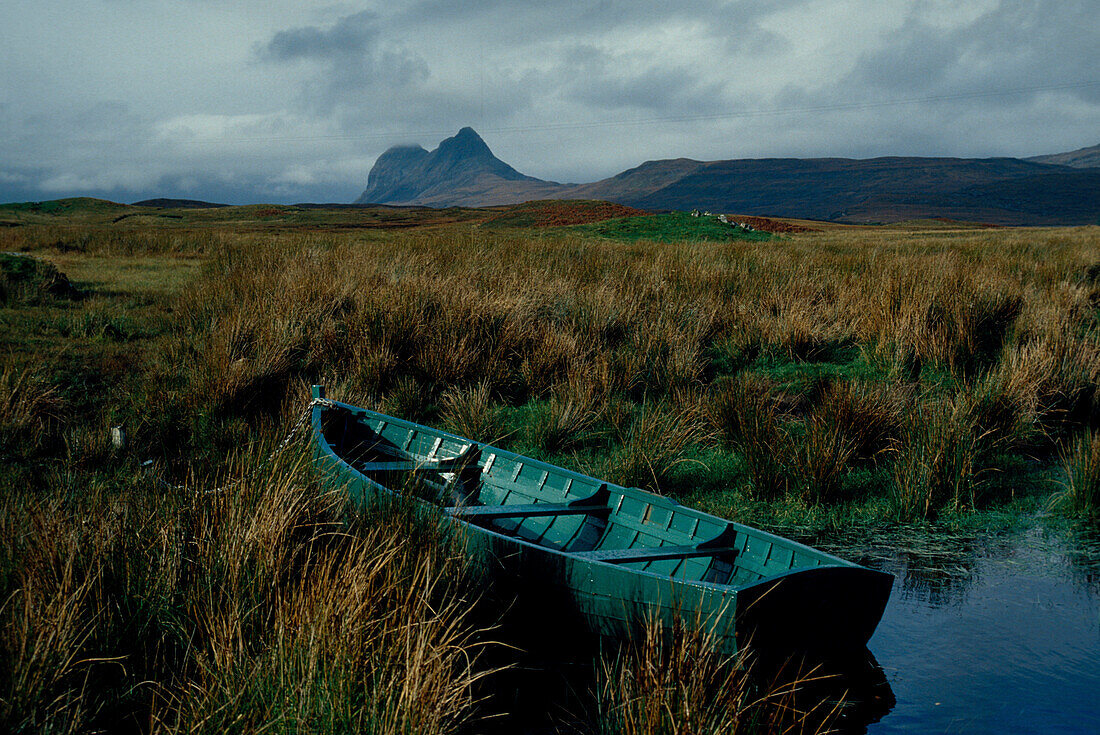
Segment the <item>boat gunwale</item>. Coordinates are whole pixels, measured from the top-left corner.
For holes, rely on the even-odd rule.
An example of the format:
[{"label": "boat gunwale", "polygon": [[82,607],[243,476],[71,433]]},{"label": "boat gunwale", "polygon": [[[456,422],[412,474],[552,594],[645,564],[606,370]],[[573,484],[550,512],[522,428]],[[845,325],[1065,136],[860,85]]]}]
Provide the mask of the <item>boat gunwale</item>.
[{"label": "boat gunwale", "polygon": [[[311,420],[314,437],[324,443],[319,447],[339,463],[339,468],[375,489],[393,497],[401,497],[401,493],[363,474],[334,450],[323,431],[321,423],[322,410],[335,407],[349,412],[358,419],[373,417],[411,429],[421,430],[434,436],[480,447],[483,453],[495,454],[511,460],[520,460],[541,470],[559,472],[569,477],[598,484],[606,483],[612,491],[622,491],[622,495],[657,501],[673,510],[734,527],[736,531],[793,549],[808,552],[811,556],[831,562],[810,566],[787,569],[746,584],[728,584],[680,578],[593,559],[584,559],[570,552],[542,545],[455,517],[449,520],[504,541],[570,559],[574,563],[595,564],[675,584],[720,592],[724,595],[772,584],[786,577],[811,574],[818,570],[844,568],[861,570],[869,574],[886,574],[770,532],[716,516],[640,488],[628,488],[565,468],[479,442],[439,429],[331,399],[325,399],[328,405],[318,404],[313,406]],[[415,497],[417,504],[436,510],[443,507]]]}]

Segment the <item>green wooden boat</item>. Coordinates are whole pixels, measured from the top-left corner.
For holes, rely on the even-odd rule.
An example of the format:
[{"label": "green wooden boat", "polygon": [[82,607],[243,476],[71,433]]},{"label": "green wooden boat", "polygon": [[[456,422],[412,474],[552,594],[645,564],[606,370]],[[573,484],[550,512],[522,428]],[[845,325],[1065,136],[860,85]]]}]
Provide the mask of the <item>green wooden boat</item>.
[{"label": "green wooden boat", "polygon": [[864,648],[883,614],[894,578],[778,536],[701,512],[639,488],[622,487],[436,429],[324,398],[324,388],[314,385],[312,419],[315,458],[327,486],[345,488],[356,502],[366,503],[400,493],[412,494],[464,528],[467,551],[496,573],[517,583],[518,595],[556,625],[572,621],[590,633],[620,639],[635,635],[647,619],[672,627],[678,619],[712,630],[722,650],[733,652],[750,642],[758,650],[846,651]]}]

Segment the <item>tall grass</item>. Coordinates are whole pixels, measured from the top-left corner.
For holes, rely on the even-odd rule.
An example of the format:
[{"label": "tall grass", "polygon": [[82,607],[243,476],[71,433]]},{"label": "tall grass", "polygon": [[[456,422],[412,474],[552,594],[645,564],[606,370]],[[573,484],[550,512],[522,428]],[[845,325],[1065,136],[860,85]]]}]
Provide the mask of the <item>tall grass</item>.
[{"label": "tall grass", "polygon": [[722,440],[742,453],[755,497],[768,500],[780,497],[787,491],[790,480],[785,461],[788,437],[781,427],[777,400],[768,381],[749,375],[740,375],[716,383],[709,397],[707,408],[710,421]]},{"label": "tall grass", "polygon": [[[1047,246],[1056,256],[1040,269],[1024,265],[1040,246],[1020,244],[1021,235],[962,234],[949,251],[934,243],[818,235],[829,242],[791,241],[782,247],[742,244],[714,248],[693,244],[627,247],[546,235],[534,240],[505,235],[452,230],[382,241],[328,244],[286,237],[263,248],[229,248],[217,257],[217,273],[199,282],[175,305],[187,331],[203,335],[197,351],[203,394],[222,394],[227,411],[247,407],[255,394],[278,395],[293,375],[340,374],[360,395],[386,395],[402,380],[415,380],[423,394],[437,398],[447,389],[485,385],[496,402],[514,405],[545,396],[557,385],[589,381],[601,397],[616,395],[636,402],[710,384],[760,354],[798,364],[837,360],[838,346],[859,344],[894,380],[865,388],[867,411],[893,412],[910,384],[944,373],[971,381],[1011,363],[1046,361],[1054,378],[1041,387],[1039,422],[1081,421],[1093,400],[1088,381],[1098,366],[1095,334],[1077,328],[1051,333],[1048,322],[1085,325],[1091,314],[1063,288],[1093,244],[1051,236]],[[1018,391],[1036,390],[1034,382],[1021,372]],[[855,452],[882,452],[882,442]],[[1052,299],[1056,310],[1039,306]]]},{"label": "tall grass", "polygon": [[686,460],[685,455],[688,448],[702,437],[703,424],[696,410],[690,407],[671,407],[657,403],[647,402],[641,406],[625,430],[618,436],[619,446],[609,457],[602,473],[607,478],[622,485],[646,487],[659,493],[675,467]]},{"label": "tall grass", "polygon": [[1070,513],[1093,519],[1100,517],[1100,431],[1085,432],[1074,439],[1062,458],[1066,476],[1066,490],[1057,498]]},{"label": "tall grass", "polygon": [[[568,452],[607,406],[657,401],[675,412],[675,394],[708,391],[711,422],[727,446],[743,457],[753,494],[760,498],[783,498],[794,483],[809,500],[834,498],[852,466],[890,462],[913,432],[903,433],[896,417],[918,401],[944,398],[954,382],[979,383],[995,376],[1013,414],[1030,425],[1031,450],[1051,453],[1059,438],[1096,423],[1100,401],[1100,328],[1094,315],[1098,286],[1087,270],[1099,259],[1095,234],[1088,230],[973,232],[945,237],[911,232],[817,233],[764,243],[620,243],[544,231],[536,237],[455,226],[383,236],[205,229],[195,249],[169,241],[190,236],[182,229],[106,233],[73,225],[81,257],[108,257],[117,251],[200,254],[208,260],[203,275],[172,300],[170,321],[127,399],[140,442],[176,455],[206,453],[209,458],[269,425],[298,380],[340,379],[352,395],[375,398],[384,409],[423,422],[458,420],[459,395],[483,417],[548,399],[548,410],[530,412],[541,427],[528,437],[547,452]],[[119,332],[132,348],[151,341],[131,309],[97,296],[96,319],[73,327],[63,338],[81,346]],[[20,248],[59,253],[60,229],[20,227]],[[583,386],[589,395],[566,401],[561,386]],[[630,438],[624,426],[606,447],[614,453]],[[636,479],[638,463],[624,452],[622,466]]]},{"label": "tall grass", "polygon": [[8,447],[24,444],[36,445],[55,427],[64,421],[68,413],[66,403],[57,386],[52,384],[35,368],[29,365],[21,368],[9,363],[0,367],[0,435]]},{"label": "tall grass", "polygon": [[841,492],[841,481],[856,450],[855,442],[847,435],[843,425],[818,414],[809,416],[805,424],[805,433],[801,442],[795,443],[793,453],[792,484],[804,499],[813,502],[825,502],[837,499]]},{"label": "tall grass", "polygon": [[64,300],[79,299],[82,295],[70,282],[66,276],[47,260],[6,252],[0,252],[0,306],[27,305],[42,305]]},{"label": "tall grass", "polygon": [[503,433],[503,417],[501,407],[493,402],[488,384],[483,382],[469,388],[453,387],[444,392],[441,397],[441,413],[440,417],[444,427],[462,436],[483,442],[493,442],[499,440]]},{"label": "tall grass", "polygon": [[[203,259],[202,273],[181,290],[137,294],[103,288],[84,309],[10,288],[3,300],[4,344],[0,364],[0,730],[295,730],[450,731],[475,717],[479,641],[460,566],[446,540],[408,523],[346,525],[335,498],[321,495],[302,466],[278,465],[221,495],[201,494],[225,479],[227,454],[282,429],[309,382],[337,383],[344,396],[413,420],[441,424],[474,438],[524,442],[614,481],[675,493],[720,491],[742,508],[769,506],[795,517],[810,505],[860,508],[852,477],[874,475],[859,491],[902,523],[999,503],[990,481],[1007,455],[1056,462],[1059,448],[1084,435],[1066,455],[1075,507],[1086,513],[1100,411],[1099,239],[1094,228],[927,233],[887,230],[810,233],[766,242],[690,243],[616,242],[573,233],[492,231],[460,225],[390,233],[269,229],[250,216],[247,225],[28,225],[0,230],[0,249],[81,260],[90,271],[118,256]],[[673,727],[667,713],[712,702],[719,708],[694,720],[702,728],[729,725],[729,699],[707,699],[686,663],[653,650],[678,678],[638,661],[607,669],[607,726],[629,732]],[[137,477],[132,462],[151,458],[175,480],[191,477],[188,492],[168,491]],[[112,453],[105,430],[126,424],[132,449]],[[708,471],[698,459],[713,456],[728,475]]]},{"label": "tall grass", "polygon": [[733,657],[717,653],[713,633],[702,626],[681,620],[671,632],[650,621],[646,626],[644,638],[633,648],[626,648],[601,663],[597,703],[599,732],[603,735],[655,735],[777,732],[812,733],[829,731],[840,715],[840,705],[818,698],[800,702],[799,691],[817,678],[815,672],[783,673],[773,678],[758,676],[747,652]]},{"label": "tall grass", "polygon": [[586,382],[555,387],[544,407],[537,408],[526,427],[528,438],[534,445],[547,452],[562,452],[573,448],[597,422],[599,407],[593,383]]},{"label": "tall grass", "polygon": [[166,494],[146,491],[137,484],[126,494],[91,487],[75,504],[62,496],[14,495],[4,498],[3,608],[0,641],[0,727],[11,732],[53,730],[85,731],[123,723],[170,732],[287,731],[449,732],[475,715],[474,683],[489,672],[477,665],[484,640],[468,617],[471,599],[462,585],[462,561],[443,536],[410,528],[413,516],[390,513],[385,524],[360,524],[349,534],[338,495],[320,493],[302,460],[287,460],[211,496],[199,485]]}]

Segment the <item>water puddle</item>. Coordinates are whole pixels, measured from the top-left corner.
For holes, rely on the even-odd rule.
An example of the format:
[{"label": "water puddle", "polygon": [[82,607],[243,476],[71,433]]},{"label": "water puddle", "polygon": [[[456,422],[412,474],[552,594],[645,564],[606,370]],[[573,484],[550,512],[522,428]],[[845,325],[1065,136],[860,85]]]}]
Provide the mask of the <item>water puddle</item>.
[{"label": "water puddle", "polygon": [[932,545],[902,552],[885,549],[866,549],[865,564],[897,575],[888,608],[869,646],[882,669],[897,702],[876,723],[853,723],[857,733],[1100,733],[1100,543],[1037,527],[1016,534],[985,541]]}]

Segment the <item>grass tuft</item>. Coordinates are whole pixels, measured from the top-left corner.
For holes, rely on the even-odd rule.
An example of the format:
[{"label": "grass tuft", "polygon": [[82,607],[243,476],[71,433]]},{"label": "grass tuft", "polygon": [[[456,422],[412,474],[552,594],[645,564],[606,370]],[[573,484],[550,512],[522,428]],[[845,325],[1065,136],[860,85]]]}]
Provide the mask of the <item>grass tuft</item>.
[{"label": "grass tuft", "polygon": [[663,403],[647,402],[640,407],[625,430],[618,435],[619,445],[609,457],[602,473],[606,478],[621,485],[643,487],[659,492],[677,465],[686,461],[689,448],[704,437],[706,428],[697,411],[690,407],[672,407]]},{"label": "grass tuft", "polygon": [[56,266],[46,260],[28,255],[5,252],[0,252],[0,307],[6,306],[51,304],[63,301],[79,300],[83,295]]},{"label": "grass tuft", "polygon": [[569,451],[582,441],[595,424],[599,416],[595,387],[590,382],[577,385],[572,384],[553,390],[547,403],[534,412],[526,427],[526,434],[530,442],[545,452],[552,453]]},{"label": "grass tuft", "polygon": [[671,632],[654,623],[647,623],[643,640],[634,647],[621,650],[616,658],[605,659],[599,672],[598,710],[600,735],[653,735],[776,732],[810,733],[827,732],[840,715],[840,704],[823,700],[805,703],[797,696],[802,688],[816,679],[815,672],[767,681],[755,676],[747,652],[733,657],[717,653],[713,634],[700,624],[681,621]]},{"label": "grass tuft", "polygon": [[238,466],[237,481],[210,495],[203,484],[134,501],[107,490],[88,489],[79,508],[55,498],[27,496],[6,499],[2,523],[22,540],[5,561],[0,653],[6,664],[0,677],[0,724],[7,732],[56,727],[81,731],[142,721],[166,732],[278,730],[404,732],[448,732],[475,715],[474,683],[491,672],[477,665],[484,643],[468,617],[472,598],[463,590],[464,571],[459,552],[437,534],[417,532],[415,515],[387,514],[387,523],[358,524],[353,534],[341,520],[343,502],[338,494],[320,494],[310,475],[308,455],[296,460],[285,455],[278,465],[252,475],[252,460]]},{"label": "grass tuft", "polygon": [[894,488],[893,503],[897,519],[904,521],[933,518],[942,510],[973,509],[977,506],[985,465],[995,439],[994,435],[980,426],[968,397],[960,395],[953,398],[920,402],[910,417],[903,436],[903,445],[894,468]]},{"label": "grass tuft", "polygon": [[1094,520],[1100,517],[1100,431],[1084,432],[1074,439],[1067,451],[1063,453],[1062,461],[1066,474],[1066,490],[1056,498],[1061,506],[1072,514]]},{"label": "grass tuft", "polygon": [[56,430],[68,415],[66,403],[57,387],[51,384],[37,371],[30,366],[20,369],[9,363],[0,368],[0,436],[5,436],[5,443],[37,445],[49,432]]},{"label": "grass tuft", "polygon": [[773,396],[770,383],[758,376],[743,373],[732,378],[724,379],[715,384],[708,398],[707,411],[711,424],[725,443],[741,451],[755,498],[768,500],[783,497],[790,484],[790,474],[783,461],[788,449],[788,436],[780,426],[779,397]]},{"label": "grass tuft", "polygon": [[452,432],[475,441],[491,443],[500,439],[503,434],[504,414],[500,406],[493,401],[488,383],[483,381],[474,386],[467,388],[454,387],[444,391],[440,399],[440,418],[443,426]]}]

